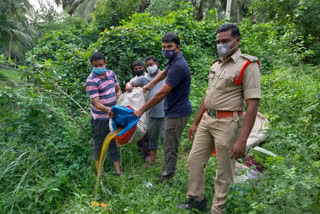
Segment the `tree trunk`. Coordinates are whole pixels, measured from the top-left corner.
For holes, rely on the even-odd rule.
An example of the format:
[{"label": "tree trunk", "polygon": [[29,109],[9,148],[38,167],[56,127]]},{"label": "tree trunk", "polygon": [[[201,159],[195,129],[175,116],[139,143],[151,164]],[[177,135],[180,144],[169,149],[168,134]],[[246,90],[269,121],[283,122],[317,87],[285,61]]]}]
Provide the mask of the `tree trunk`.
[{"label": "tree trunk", "polygon": [[69,11],[68,12],[70,16],[72,16],[74,12],[79,6],[81,4],[85,1],[83,0],[75,0],[71,5]]},{"label": "tree trunk", "polygon": [[139,11],[139,12],[143,13],[150,5],[152,2],[152,0],[141,0]]},{"label": "tree trunk", "polygon": [[203,19],[203,0],[200,0],[200,2],[197,14],[197,20],[199,20],[199,21]]},{"label": "tree trunk", "polygon": [[11,58],[12,49],[13,37],[11,31],[10,34],[10,38],[9,45],[8,54],[8,58]]},{"label": "tree trunk", "polygon": [[238,5],[237,12],[237,22],[240,22],[240,5]]},{"label": "tree trunk", "polygon": [[204,0],[193,0],[191,1],[193,6],[195,9],[196,19],[200,21],[201,20],[203,19],[203,6]]},{"label": "tree trunk", "polygon": [[226,18],[229,19],[230,19],[231,8],[232,0],[227,0],[226,13]]}]

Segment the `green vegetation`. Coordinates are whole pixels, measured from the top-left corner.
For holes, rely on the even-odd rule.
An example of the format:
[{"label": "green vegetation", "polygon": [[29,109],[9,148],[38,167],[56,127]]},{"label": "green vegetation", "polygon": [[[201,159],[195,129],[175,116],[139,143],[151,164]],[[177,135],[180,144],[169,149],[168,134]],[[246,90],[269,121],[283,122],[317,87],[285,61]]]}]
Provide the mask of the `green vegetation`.
[{"label": "green vegetation", "polygon": [[[153,53],[159,60],[163,69],[165,61],[161,53],[161,36],[168,31],[174,31],[179,34],[182,42],[181,48],[192,72],[192,81],[190,98],[195,111],[197,111],[205,93],[207,77],[210,65],[216,57],[215,29],[226,20],[216,20],[222,14],[216,10],[207,10],[203,19],[199,20],[199,12],[189,3],[172,4],[176,1],[154,0],[144,13],[134,13],[142,10],[140,5],[129,6],[137,1],[122,1],[122,4],[114,4],[110,1],[100,0],[97,9],[92,15],[92,21],[88,23],[80,18],[73,18],[60,23],[45,23],[41,24],[50,32],[39,39],[33,49],[29,51],[25,57],[25,64],[17,66],[18,70],[1,67],[0,74],[0,213],[193,213],[177,210],[176,205],[184,201],[188,183],[188,156],[192,143],[187,140],[185,131],[180,149],[177,175],[172,185],[158,183],[157,179],[163,159],[161,145],[158,163],[148,169],[141,169],[143,160],[138,154],[136,145],[127,145],[121,149],[122,177],[115,177],[109,172],[113,169],[109,160],[105,162],[106,173],[101,179],[97,202],[108,204],[107,208],[99,206],[90,207],[94,197],[95,179],[92,152],[92,138],[89,109],[89,99],[85,89],[85,81],[90,71],[89,58],[94,51],[102,51],[107,57],[107,67],[115,71],[122,86],[133,76],[131,64],[135,61]],[[266,168],[259,183],[249,182],[236,186],[228,196],[227,213],[273,214],[282,213],[320,213],[320,109],[319,26],[317,22],[319,14],[310,9],[311,5],[318,9],[318,1],[297,1],[296,5],[289,1],[273,1],[253,0],[249,5],[250,13],[238,23],[242,34],[241,43],[242,52],[257,56],[261,62],[262,86],[262,96],[259,109],[271,122],[267,140],[261,145],[279,156],[267,159],[265,163]],[[213,156],[207,165],[205,193],[210,202],[213,195],[216,162]],[[0,64],[9,67],[16,67],[8,57],[6,47],[1,47]],[[167,4],[172,8],[168,12],[162,7]],[[120,19],[113,14],[109,10],[119,15]],[[102,7],[101,2],[109,3]]]},{"label": "green vegetation", "polygon": [[31,6],[27,0],[18,0],[14,2],[13,0],[9,0],[7,1],[0,1],[0,37],[1,37],[0,44],[0,54],[4,52],[6,53],[8,58],[14,58],[20,60],[24,57],[24,54],[32,44],[32,38],[33,30],[28,24],[28,16],[30,16],[30,12]]},{"label": "green vegetation", "polygon": [[2,81],[19,82],[19,80],[22,75],[21,76],[21,71],[15,70],[16,69],[1,68],[0,66],[0,78]]},{"label": "green vegetation", "polygon": [[232,208],[228,212],[241,213],[319,213],[319,198],[317,198],[319,193],[320,154],[319,145],[320,141],[318,132],[319,126],[319,92],[320,86],[319,81],[319,67],[315,67],[306,65],[302,66],[288,67],[282,65],[281,68],[274,69],[270,74],[264,75],[262,80],[263,92],[263,97],[260,104],[260,111],[267,116],[271,124],[268,140],[262,145],[280,156],[273,158],[268,158],[265,164],[267,168],[262,178],[262,182],[256,185],[249,183],[239,187],[242,189],[247,189],[247,193],[244,197],[239,195],[234,198],[231,194],[229,204]]}]

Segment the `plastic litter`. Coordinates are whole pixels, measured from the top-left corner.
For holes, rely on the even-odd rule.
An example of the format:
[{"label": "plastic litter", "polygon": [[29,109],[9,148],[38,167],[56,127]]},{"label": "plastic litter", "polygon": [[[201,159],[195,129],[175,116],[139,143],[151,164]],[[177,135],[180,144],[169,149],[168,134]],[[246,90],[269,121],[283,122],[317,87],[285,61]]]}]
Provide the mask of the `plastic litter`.
[{"label": "plastic litter", "polygon": [[145,187],[148,187],[146,188],[151,187],[153,186],[151,182],[147,181],[149,182],[146,182]]}]

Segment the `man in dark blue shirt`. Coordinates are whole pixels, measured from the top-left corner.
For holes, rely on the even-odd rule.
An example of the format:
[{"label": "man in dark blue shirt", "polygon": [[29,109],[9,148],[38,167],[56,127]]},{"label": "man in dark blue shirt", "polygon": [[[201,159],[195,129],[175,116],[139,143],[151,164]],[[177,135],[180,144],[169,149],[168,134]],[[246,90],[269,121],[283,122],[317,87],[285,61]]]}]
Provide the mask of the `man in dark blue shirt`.
[{"label": "man in dark blue shirt", "polygon": [[178,149],[182,133],[187,123],[192,112],[192,107],[189,98],[191,78],[191,74],[188,66],[180,50],[180,40],[177,34],[173,32],[167,32],[162,39],[162,53],[167,60],[167,65],[165,70],[159,74],[148,85],[144,86],[144,90],[149,90],[160,81],[166,78],[165,82],[160,90],[143,106],[138,110],[134,112],[134,116],[141,116],[146,111],[163,100],[165,97],[165,104],[164,108],[165,114],[165,130],[163,147],[165,159],[159,179],[161,181],[170,179],[174,177],[176,168]]}]

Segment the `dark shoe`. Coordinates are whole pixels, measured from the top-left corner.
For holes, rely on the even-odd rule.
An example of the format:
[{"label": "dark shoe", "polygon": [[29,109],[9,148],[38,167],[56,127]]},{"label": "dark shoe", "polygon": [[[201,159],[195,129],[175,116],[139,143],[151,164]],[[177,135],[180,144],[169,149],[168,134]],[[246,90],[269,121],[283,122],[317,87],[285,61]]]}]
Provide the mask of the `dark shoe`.
[{"label": "dark shoe", "polygon": [[172,187],[174,182],[173,183],[173,179],[169,179],[165,177],[163,177],[158,180],[159,184],[170,185],[168,186]]},{"label": "dark shoe", "polygon": [[166,174],[164,177],[161,172],[160,175],[158,177],[159,182],[162,183],[162,182],[171,180],[175,177],[176,173],[174,172],[175,173]]},{"label": "dark shoe", "polygon": [[165,181],[165,177],[164,177],[160,175],[156,178],[158,178],[158,182],[161,183],[163,183]]},{"label": "dark shoe", "polygon": [[120,177],[121,176],[121,172],[119,173],[111,171],[105,171],[103,174],[103,176],[111,176],[109,175]]},{"label": "dark shoe", "polygon": [[165,176],[159,175],[158,178],[159,183],[166,183],[164,182],[169,183],[173,184],[172,183],[172,181],[174,177],[174,175],[170,176]]},{"label": "dark shoe", "polygon": [[187,202],[183,204],[178,205],[179,210],[180,209],[184,209],[187,210],[196,209],[200,211],[201,212],[205,212],[206,210],[206,197],[204,197],[204,199],[200,201],[198,201],[193,198],[189,198]]}]

